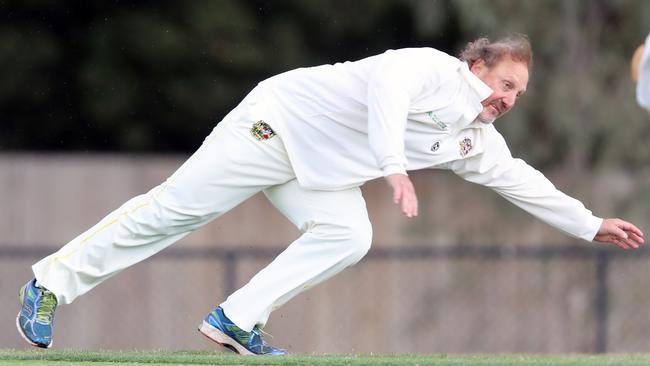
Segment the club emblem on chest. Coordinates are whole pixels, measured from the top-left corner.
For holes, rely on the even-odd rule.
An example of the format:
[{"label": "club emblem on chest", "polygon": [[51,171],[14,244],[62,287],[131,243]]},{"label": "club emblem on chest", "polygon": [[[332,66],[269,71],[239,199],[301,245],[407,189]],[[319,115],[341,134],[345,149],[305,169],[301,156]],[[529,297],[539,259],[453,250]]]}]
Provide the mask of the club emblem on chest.
[{"label": "club emblem on chest", "polygon": [[253,124],[251,131],[252,136],[261,141],[269,139],[276,135],[276,134],[268,124],[261,120]]},{"label": "club emblem on chest", "polygon": [[465,157],[471,150],[473,148],[472,141],[470,138],[465,138],[459,142],[460,150],[460,156]]}]

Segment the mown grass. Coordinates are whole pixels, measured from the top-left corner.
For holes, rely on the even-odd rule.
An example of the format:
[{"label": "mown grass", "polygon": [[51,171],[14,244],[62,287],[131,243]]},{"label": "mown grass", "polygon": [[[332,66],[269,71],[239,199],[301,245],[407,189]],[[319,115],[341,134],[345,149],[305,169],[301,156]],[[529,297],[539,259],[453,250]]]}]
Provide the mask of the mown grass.
[{"label": "mown grass", "polygon": [[244,357],[229,353],[219,353],[207,351],[85,351],[77,350],[33,350],[29,351],[5,349],[0,351],[0,365],[13,365],[30,366],[34,365],[55,366],[80,366],[171,365],[335,365],[410,365],[433,365],[437,366],[448,365],[459,366],[463,365],[498,366],[606,366],[650,365],[650,355],[565,355],[555,356],[533,355],[448,355],[444,354],[430,355],[296,355],[277,357]]}]

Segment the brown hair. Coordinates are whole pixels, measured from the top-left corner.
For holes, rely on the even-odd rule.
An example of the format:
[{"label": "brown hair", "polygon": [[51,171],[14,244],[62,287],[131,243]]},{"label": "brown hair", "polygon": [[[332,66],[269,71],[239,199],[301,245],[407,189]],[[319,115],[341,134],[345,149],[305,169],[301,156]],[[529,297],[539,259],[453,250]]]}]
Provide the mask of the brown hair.
[{"label": "brown hair", "polygon": [[533,65],[532,54],[532,49],[528,39],[524,34],[502,38],[494,42],[490,42],[489,38],[483,37],[471,42],[469,42],[459,55],[460,59],[467,62],[470,67],[478,60],[483,60],[487,67],[491,67],[498,63],[504,56],[509,56],[515,61],[525,63],[530,71]]}]

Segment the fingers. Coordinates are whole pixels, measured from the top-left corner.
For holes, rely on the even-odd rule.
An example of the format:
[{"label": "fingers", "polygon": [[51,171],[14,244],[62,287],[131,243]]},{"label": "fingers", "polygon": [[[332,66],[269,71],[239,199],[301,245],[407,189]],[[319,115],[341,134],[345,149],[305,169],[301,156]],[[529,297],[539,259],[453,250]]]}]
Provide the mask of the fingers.
[{"label": "fingers", "polygon": [[639,237],[643,237],[644,236],[643,232],[634,225],[630,223],[626,222],[622,220],[617,220],[616,225],[624,231],[632,233]]},{"label": "fingers", "polygon": [[636,249],[640,246],[635,243],[626,239],[622,239],[618,237],[617,236],[614,240],[615,244],[621,248],[626,250],[629,249]]},{"label": "fingers", "polygon": [[620,248],[626,250],[630,249],[630,246],[624,241],[616,237],[613,237],[611,241],[612,243],[616,245]]},{"label": "fingers", "polygon": [[637,249],[644,244],[643,232],[631,223],[626,222],[622,220],[618,219],[614,220],[615,226],[614,234],[616,237],[614,238],[615,244],[621,248],[626,249]]},{"label": "fingers", "polygon": [[392,186],[393,190],[393,203],[398,204],[399,204],[402,199],[402,189],[401,185],[397,184],[396,184]]},{"label": "fingers", "polygon": [[643,245],[645,240],[634,233],[627,233],[629,234],[627,239],[621,240],[623,242],[628,246],[633,249],[637,249]]},{"label": "fingers", "polygon": [[418,202],[414,187],[408,176],[400,174],[394,174],[386,177],[393,190],[393,194],[392,196],[394,204],[399,204],[401,210],[404,215],[410,218],[418,215]]},{"label": "fingers", "polygon": [[628,238],[628,234],[623,230],[617,226],[615,226],[610,230],[610,234],[620,239],[626,239]]},{"label": "fingers", "polygon": [[640,237],[633,233],[629,233],[629,237],[625,239],[613,234],[604,235],[600,235],[594,239],[600,242],[609,243],[613,244],[624,250],[633,249],[637,249],[641,247],[644,243],[644,238]]},{"label": "fingers", "polygon": [[640,236],[635,233],[629,233],[629,239],[627,240],[632,240],[639,245],[639,246],[644,244],[644,240],[643,236]]},{"label": "fingers", "polygon": [[416,195],[412,185],[409,190],[409,188],[404,189],[403,192],[401,204],[402,213],[406,216],[410,218],[418,215],[418,203]]},{"label": "fingers", "polygon": [[[417,199],[413,185],[408,177],[404,177],[404,179],[400,179],[398,187],[394,189],[394,202],[401,205],[400,206],[403,214],[410,218],[418,215],[418,204]],[[399,191],[399,195],[396,196],[395,192]]]},{"label": "fingers", "polygon": [[628,240],[609,234],[611,235],[602,235],[597,237],[596,240],[600,242],[613,244],[617,246],[622,249],[627,250],[633,248],[635,248],[626,241]]},{"label": "fingers", "polygon": [[619,219],[605,219],[598,234],[595,239],[598,241],[615,244],[620,248],[625,250],[630,249],[637,249],[644,244],[644,235],[642,231],[632,224]]}]

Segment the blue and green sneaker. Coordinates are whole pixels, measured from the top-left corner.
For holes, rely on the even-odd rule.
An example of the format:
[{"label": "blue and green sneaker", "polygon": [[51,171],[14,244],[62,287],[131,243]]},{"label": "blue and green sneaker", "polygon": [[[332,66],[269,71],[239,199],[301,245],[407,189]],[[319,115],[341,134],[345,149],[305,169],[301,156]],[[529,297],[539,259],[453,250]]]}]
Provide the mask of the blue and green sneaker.
[{"label": "blue and green sneaker", "polygon": [[261,329],[257,326],[250,332],[244,331],[227,318],[220,306],[207,315],[203,322],[198,328],[201,333],[215,342],[233,351],[242,355],[285,355],[289,352],[285,350],[272,347],[267,344],[263,338]]},{"label": "blue and green sneaker", "polygon": [[21,308],[16,320],[17,327],[20,333],[31,345],[43,348],[48,348],[52,346],[52,330],[54,318],[54,314],[57,304],[57,300],[54,294],[46,289],[36,285],[36,280],[32,279],[28,283],[24,285],[20,291],[19,298],[21,304]]}]

